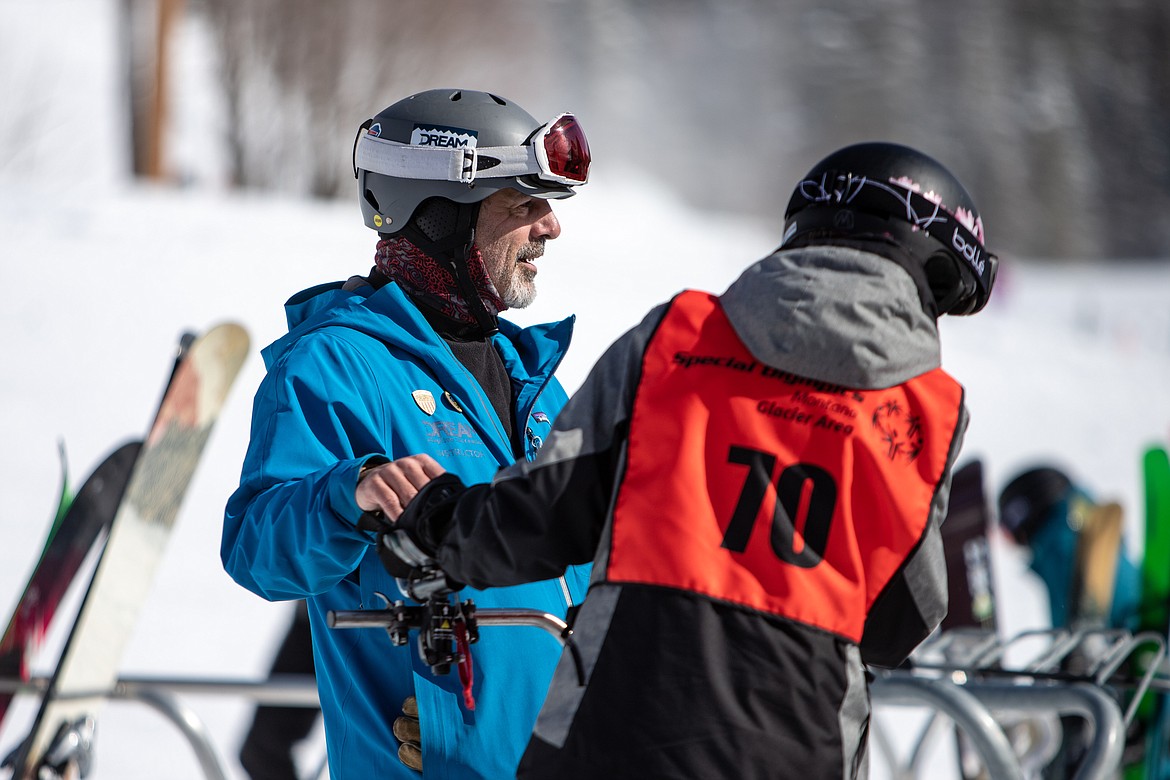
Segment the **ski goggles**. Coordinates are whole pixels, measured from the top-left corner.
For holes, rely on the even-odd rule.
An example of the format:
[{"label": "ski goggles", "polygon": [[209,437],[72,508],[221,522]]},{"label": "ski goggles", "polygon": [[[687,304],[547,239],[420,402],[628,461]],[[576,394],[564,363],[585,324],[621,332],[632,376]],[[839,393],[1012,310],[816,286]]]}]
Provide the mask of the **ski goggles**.
[{"label": "ski goggles", "polygon": [[571,187],[587,183],[591,159],[587,138],[576,117],[570,113],[562,113],[533,132],[522,146],[476,147],[463,140],[464,145],[431,145],[407,144],[381,138],[367,130],[359,133],[354,152],[355,175],[358,169],[401,178],[447,181],[471,184],[478,179],[510,178],[531,176],[544,183]]}]

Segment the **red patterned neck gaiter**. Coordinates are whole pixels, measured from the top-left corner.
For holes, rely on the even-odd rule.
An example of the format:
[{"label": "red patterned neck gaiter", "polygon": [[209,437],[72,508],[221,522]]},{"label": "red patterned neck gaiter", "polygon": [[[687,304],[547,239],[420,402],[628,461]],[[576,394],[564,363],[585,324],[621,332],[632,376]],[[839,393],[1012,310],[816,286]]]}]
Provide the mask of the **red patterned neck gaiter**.
[{"label": "red patterned neck gaiter", "polygon": [[[410,297],[423,303],[447,317],[463,323],[477,324],[460,290],[456,279],[452,273],[405,238],[380,239],[376,248],[375,263],[380,272],[400,286]],[[467,263],[471,279],[487,312],[494,317],[507,308],[498,295],[486,271],[479,248],[473,244]]]}]

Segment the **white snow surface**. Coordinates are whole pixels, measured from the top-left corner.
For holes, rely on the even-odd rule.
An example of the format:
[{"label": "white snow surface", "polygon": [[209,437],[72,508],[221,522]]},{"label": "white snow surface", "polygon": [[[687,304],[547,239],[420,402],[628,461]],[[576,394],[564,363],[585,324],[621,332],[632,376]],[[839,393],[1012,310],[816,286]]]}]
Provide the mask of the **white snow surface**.
[{"label": "white snow surface", "polygon": [[[62,0],[6,0],[0,4],[0,87],[27,111],[21,125],[0,124],[0,269],[0,332],[5,333],[0,390],[0,604],[12,608],[38,553],[54,507],[58,481],[57,444],[64,441],[75,486],[116,444],[143,435],[159,397],[179,334],[231,319],[250,330],[254,346],[206,450],[123,664],[123,674],[250,679],[262,676],[290,615],[289,606],[268,604],[234,584],[221,568],[218,553],[223,505],[236,484],[248,434],[252,395],[264,372],[258,350],[284,333],[283,302],[301,288],[368,270],[376,237],[362,226],[357,204],[296,200],[206,186],[181,189],[122,181],[111,50],[113,4]],[[1143,510],[1139,466],[1142,449],[1170,438],[1170,262],[1038,265],[1006,254],[995,300],[978,317],[943,319],[944,366],[966,386],[972,417],[962,459],[983,458],[992,498],[1011,476],[1040,461],[1060,465],[1098,497],[1123,503],[1130,549],[1139,553]],[[555,205],[564,230],[539,264],[540,299],[513,319],[526,324],[577,314],[576,339],[558,375],[572,391],[604,348],[653,306],[687,286],[722,291],[739,272],[778,244],[780,227],[694,212],[640,171],[608,169],[602,161],[579,197]],[[178,731],[141,704],[112,702],[100,715],[94,778],[200,778],[199,766]],[[1046,624],[1045,599],[1017,552],[1000,541],[993,549],[1001,622],[1005,633]],[[232,777],[244,777],[234,757],[251,709],[247,701],[196,695],[186,700],[205,722]],[[33,702],[23,697],[0,732],[0,751],[12,748],[31,720]],[[57,630],[33,668],[45,673],[63,638]],[[48,22],[54,25],[54,58],[35,46]],[[301,755],[307,766],[320,759],[319,734]]]}]

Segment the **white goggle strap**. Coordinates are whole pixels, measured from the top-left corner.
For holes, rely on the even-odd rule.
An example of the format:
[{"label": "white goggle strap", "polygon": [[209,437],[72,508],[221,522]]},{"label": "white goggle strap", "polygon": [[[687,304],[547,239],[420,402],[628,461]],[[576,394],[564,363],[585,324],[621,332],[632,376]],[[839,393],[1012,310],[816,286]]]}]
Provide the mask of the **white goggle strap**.
[{"label": "white goggle strap", "polygon": [[[364,134],[358,140],[355,158],[357,168],[381,174],[403,178],[459,182],[469,184],[477,178],[498,178],[538,174],[541,169],[533,146],[490,147],[461,149],[412,146]],[[477,172],[481,156],[500,162]]]}]

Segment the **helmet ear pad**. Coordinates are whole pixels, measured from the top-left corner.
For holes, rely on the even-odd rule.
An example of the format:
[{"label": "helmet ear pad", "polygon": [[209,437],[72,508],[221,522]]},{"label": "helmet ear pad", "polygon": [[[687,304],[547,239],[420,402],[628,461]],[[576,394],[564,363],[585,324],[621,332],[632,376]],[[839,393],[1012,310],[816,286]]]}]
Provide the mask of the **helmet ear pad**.
[{"label": "helmet ear pad", "polygon": [[923,268],[939,314],[962,315],[971,313],[977,304],[978,296],[978,283],[968,266],[948,251],[936,251],[929,255],[923,263]]}]

